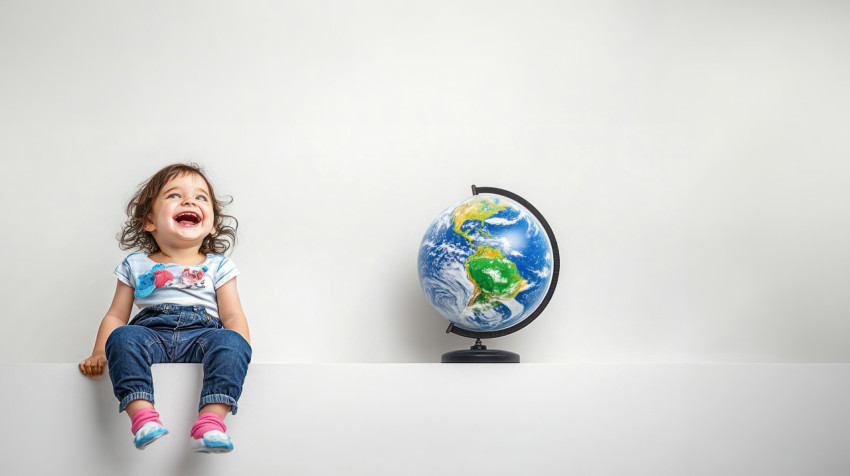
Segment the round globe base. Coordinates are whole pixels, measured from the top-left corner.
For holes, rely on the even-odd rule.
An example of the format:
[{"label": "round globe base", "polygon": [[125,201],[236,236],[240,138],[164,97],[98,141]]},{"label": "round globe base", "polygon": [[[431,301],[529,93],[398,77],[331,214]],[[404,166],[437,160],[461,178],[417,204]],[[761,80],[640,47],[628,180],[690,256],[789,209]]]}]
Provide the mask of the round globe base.
[{"label": "round globe base", "polygon": [[467,350],[458,350],[444,353],[441,358],[441,363],[520,363],[520,358],[519,354],[507,351],[473,347]]}]

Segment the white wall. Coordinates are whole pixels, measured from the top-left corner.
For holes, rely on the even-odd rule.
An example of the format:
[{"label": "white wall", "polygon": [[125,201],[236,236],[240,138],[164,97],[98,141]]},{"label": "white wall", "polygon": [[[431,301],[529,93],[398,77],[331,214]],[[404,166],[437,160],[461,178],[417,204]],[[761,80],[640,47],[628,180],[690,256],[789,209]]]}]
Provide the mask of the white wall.
[{"label": "white wall", "polygon": [[0,362],[75,362],[86,356],[114,288],[113,267],[124,257],[115,240],[126,201],[139,183],[168,162],[194,160],[205,166],[219,192],[235,196],[230,211],[240,219],[240,243],[232,256],[243,271],[238,283],[252,328],[255,362],[432,362],[443,352],[468,345],[467,339],[442,333],[447,323],[432,310],[419,289],[415,264],[421,234],[440,210],[469,195],[469,185],[504,187],[526,197],[547,216],[563,249],[560,287],[546,313],[524,331],[488,344],[521,353],[525,362],[704,362],[708,361],[849,362],[850,198],[847,130],[850,123],[848,2],[610,2],[516,1],[209,2],[0,1],[0,199],[4,264],[0,282]]}]

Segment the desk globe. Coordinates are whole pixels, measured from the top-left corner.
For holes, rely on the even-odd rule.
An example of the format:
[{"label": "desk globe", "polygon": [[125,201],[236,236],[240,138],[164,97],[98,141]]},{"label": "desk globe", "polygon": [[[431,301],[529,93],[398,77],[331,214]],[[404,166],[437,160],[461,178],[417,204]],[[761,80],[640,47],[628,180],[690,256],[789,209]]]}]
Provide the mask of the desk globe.
[{"label": "desk globe", "polygon": [[488,349],[480,340],[504,336],[522,329],[539,316],[550,300],[556,286],[560,266],[558,248],[550,226],[539,212],[523,198],[507,190],[472,185],[473,196],[443,211],[428,228],[421,243],[418,258],[418,271],[421,287],[429,302],[450,324],[446,332],[477,339],[471,349],[454,351],[443,354],[441,361],[445,363],[467,363],[484,362],[519,363],[519,354],[501,350]]}]

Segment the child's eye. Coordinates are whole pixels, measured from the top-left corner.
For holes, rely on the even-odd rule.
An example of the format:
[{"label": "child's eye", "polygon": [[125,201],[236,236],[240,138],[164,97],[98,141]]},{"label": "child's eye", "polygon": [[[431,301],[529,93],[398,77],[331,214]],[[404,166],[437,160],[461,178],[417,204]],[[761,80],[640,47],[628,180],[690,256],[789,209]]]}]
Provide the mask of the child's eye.
[{"label": "child's eye", "polygon": [[178,193],[171,193],[165,198],[180,198],[180,194]]},{"label": "child's eye", "polygon": [[206,201],[209,199],[204,195],[200,195],[196,197],[196,200]]}]

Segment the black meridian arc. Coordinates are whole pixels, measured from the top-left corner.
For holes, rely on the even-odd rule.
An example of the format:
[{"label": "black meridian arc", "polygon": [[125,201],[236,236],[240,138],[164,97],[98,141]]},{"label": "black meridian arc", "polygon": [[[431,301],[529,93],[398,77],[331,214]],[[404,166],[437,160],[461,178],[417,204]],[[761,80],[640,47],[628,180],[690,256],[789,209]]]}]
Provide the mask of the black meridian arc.
[{"label": "black meridian arc", "polygon": [[558,245],[551,227],[541,213],[525,199],[514,193],[503,189],[491,187],[478,187],[472,185],[473,196],[482,193],[489,193],[504,196],[521,204],[538,219],[547,234],[552,248],[553,260],[552,278],[547,293],[541,302],[531,315],[513,326],[496,331],[485,332],[468,330],[451,323],[445,333],[453,333],[465,337],[480,339],[487,339],[501,337],[517,332],[529,324],[541,314],[548,304],[555,290],[558,279],[560,267],[560,258]]}]

